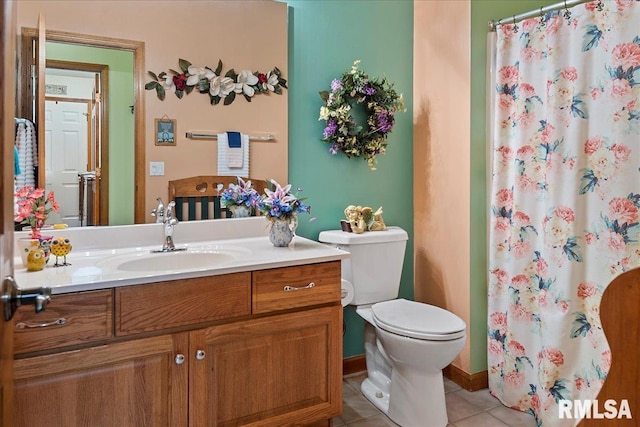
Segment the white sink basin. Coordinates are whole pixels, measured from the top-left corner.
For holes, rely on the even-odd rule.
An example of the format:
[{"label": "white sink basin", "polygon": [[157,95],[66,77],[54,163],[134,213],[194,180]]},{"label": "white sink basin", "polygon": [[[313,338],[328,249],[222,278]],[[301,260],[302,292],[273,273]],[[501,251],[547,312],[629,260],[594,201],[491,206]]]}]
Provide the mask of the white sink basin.
[{"label": "white sink basin", "polygon": [[115,255],[102,260],[96,263],[96,267],[113,269],[125,272],[163,272],[210,269],[232,262],[246,251],[239,248],[191,249],[171,252],[159,252],[139,251],[132,253]]},{"label": "white sink basin", "polygon": [[120,263],[116,268],[121,271],[163,271],[193,269],[197,269],[225,264],[235,259],[235,256],[228,253],[204,252],[184,252],[176,252],[156,253]]}]

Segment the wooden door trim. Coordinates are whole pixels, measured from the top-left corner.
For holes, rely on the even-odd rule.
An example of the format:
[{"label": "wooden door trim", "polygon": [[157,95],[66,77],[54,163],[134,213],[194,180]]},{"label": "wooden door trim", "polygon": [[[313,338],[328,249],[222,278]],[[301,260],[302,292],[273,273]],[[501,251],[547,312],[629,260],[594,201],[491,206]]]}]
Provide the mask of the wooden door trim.
[{"label": "wooden door trim", "polygon": [[[17,7],[13,1],[2,1],[0,8],[0,56],[2,60],[0,67],[0,153],[1,157],[0,182],[0,282],[8,275],[13,275],[13,205],[14,179],[15,173],[13,164],[14,154],[13,142],[15,137],[15,59]],[[14,404],[13,395],[13,336],[14,320],[5,322],[3,308],[0,304],[0,373],[0,425],[8,427],[13,426],[13,408]]]},{"label": "wooden door trim", "polygon": [[[144,223],[146,218],[145,207],[146,188],[145,175],[145,135],[146,131],[145,122],[145,91],[144,87],[145,73],[144,69],[145,55],[145,42],[138,41],[50,30],[46,30],[46,40],[95,47],[108,48],[125,50],[133,52],[134,58],[134,124],[135,128],[134,135],[134,179],[135,183],[134,196],[134,223]],[[30,77],[30,68],[32,51],[32,40],[37,37],[37,32],[34,28],[22,27],[21,32],[21,42],[18,86],[30,90],[24,90],[18,103],[18,111],[23,117],[33,119],[28,114],[29,101],[24,98],[30,93],[31,86]]]}]

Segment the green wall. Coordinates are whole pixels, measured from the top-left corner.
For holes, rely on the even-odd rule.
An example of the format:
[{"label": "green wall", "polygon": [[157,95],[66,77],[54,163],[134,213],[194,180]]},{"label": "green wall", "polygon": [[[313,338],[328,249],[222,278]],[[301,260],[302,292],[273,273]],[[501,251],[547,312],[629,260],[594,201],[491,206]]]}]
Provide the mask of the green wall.
[{"label": "green wall", "polygon": [[486,109],[486,65],[488,22],[534,10],[558,2],[547,0],[472,0],[471,5],[471,138],[470,144],[471,164],[471,220],[470,250],[471,254],[470,300],[473,302],[470,315],[471,325],[470,339],[471,345],[471,372],[479,372],[487,369],[486,331],[487,317],[487,267],[488,263],[487,248],[487,213],[489,196],[486,189],[487,184],[486,145],[485,137]]},{"label": "green wall", "polygon": [[[350,204],[384,208],[385,223],[402,227],[409,233],[400,293],[402,297],[413,299],[413,180],[412,148],[413,8],[413,1],[373,1],[289,0],[289,89],[289,181],[295,186],[302,187],[312,209],[311,215],[315,220],[308,222],[304,216],[300,220],[297,234],[316,240],[320,231],[339,228],[339,221],[344,218],[343,209]],[[325,122],[317,120],[322,102],[317,92],[329,89],[330,81],[350,69],[355,59],[362,60],[360,67],[371,77],[386,76],[397,91],[404,94],[407,111],[396,115],[396,124],[390,136],[386,154],[378,157],[377,171],[370,171],[365,160],[358,158],[348,159],[340,153],[334,156],[328,152],[329,145],[321,141]],[[344,357],[363,354],[363,321],[350,307],[345,310],[346,332],[344,339]]]},{"label": "green wall", "polygon": [[109,65],[109,90],[108,97],[109,119],[109,159],[110,163],[109,178],[109,225],[115,225],[134,224],[134,115],[129,107],[134,104],[133,61],[133,53],[129,51],[81,46],[51,42],[47,42],[46,49],[47,59],[52,59],[88,63]]}]

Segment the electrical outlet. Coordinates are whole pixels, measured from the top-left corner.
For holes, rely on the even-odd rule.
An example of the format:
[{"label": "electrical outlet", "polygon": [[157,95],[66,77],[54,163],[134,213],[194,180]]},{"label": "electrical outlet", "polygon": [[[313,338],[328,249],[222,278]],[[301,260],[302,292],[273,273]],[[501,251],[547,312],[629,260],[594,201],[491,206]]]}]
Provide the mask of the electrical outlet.
[{"label": "electrical outlet", "polygon": [[164,162],[150,162],[150,176],[163,176],[164,174]]}]

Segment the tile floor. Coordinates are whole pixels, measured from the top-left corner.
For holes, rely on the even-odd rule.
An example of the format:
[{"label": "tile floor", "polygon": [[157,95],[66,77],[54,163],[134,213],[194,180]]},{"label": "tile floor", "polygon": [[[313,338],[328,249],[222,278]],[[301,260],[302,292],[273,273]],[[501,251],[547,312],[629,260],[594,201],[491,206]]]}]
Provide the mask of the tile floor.
[{"label": "tile floor", "polygon": [[[532,416],[503,406],[499,401],[490,395],[488,389],[470,392],[445,378],[445,390],[449,423],[448,427],[537,427]],[[344,376],[343,387],[343,412],[341,416],[334,418],[334,427],[377,427],[398,426],[383,414],[360,393],[360,384],[366,377],[366,372]],[[420,426],[403,426],[407,427],[422,427]]]}]

